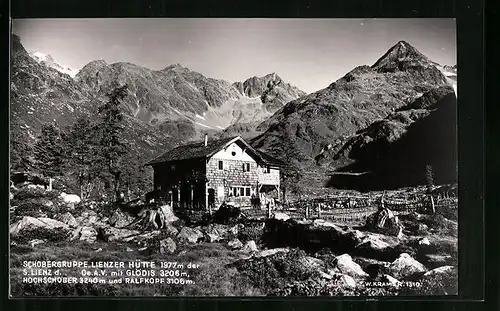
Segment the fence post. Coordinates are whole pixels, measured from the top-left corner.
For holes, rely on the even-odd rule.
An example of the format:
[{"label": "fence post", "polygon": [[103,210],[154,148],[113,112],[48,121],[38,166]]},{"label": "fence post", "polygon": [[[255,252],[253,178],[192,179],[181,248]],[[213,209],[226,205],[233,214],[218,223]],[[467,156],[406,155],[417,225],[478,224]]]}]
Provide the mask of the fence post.
[{"label": "fence post", "polygon": [[305,209],[305,218],[308,219],[309,217],[309,206],[310,205],[306,204]]},{"label": "fence post", "polygon": [[268,218],[271,218],[271,206],[268,202],[267,207],[267,211],[268,209],[267,214]]},{"label": "fence post", "polygon": [[322,205],[318,204],[318,218],[321,218],[321,206]]},{"label": "fence post", "polygon": [[435,206],[433,197],[431,194],[430,199],[431,203],[432,213],[435,214]]}]

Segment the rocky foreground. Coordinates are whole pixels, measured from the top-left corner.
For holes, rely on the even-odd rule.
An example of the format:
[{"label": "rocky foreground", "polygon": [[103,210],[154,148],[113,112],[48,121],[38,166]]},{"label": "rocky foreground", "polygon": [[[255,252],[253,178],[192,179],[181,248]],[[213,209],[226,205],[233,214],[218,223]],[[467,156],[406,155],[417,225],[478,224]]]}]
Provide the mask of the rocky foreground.
[{"label": "rocky foreground", "polygon": [[[77,244],[93,250],[94,254],[105,253],[107,246],[123,245],[123,251],[129,257],[141,258],[154,255],[156,259],[167,258],[183,258],[187,251],[209,249],[216,247],[218,251],[211,254],[205,251],[204,257],[214,257],[221,269],[218,273],[236,274],[223,282],[234,282],[236,276],[245,280],[254,291],[240,293],[222,292],[214,295],[239,295],[254,294],[285,296],[291,295],[308,296],[331,295],[457,295],[457,222],[438,215],[427,215],[413,214],[399,218],[401,230],[397,235],[386,234],[369,226],[355,228],[344,226],[320,219],[308,220],[287,219],[286,215],[278,213],[268,220],[255,220],[239,218],[223,219],[216,217],[197,223],[190,223],[176,217],[169,207],[153,208],[145,206],[116,206],[111,204],[78,202],[63,193],[28,187],[11,191],[11,254],[20,249],[35,252],[44,245],[58,245]],[[202,274],[212,283],[218,282],[208,267]],[[210,291],[206,288],[198,290],[197,295],[211,295]]]}]

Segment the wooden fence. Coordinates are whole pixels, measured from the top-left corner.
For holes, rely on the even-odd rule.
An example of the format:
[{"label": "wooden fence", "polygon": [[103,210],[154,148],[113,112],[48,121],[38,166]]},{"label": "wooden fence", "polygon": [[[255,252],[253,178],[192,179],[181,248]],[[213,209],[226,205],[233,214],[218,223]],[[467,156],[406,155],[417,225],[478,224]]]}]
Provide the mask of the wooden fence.
[{"label": "wooden fence", "polygon": [[[278,205],[270,211],[267,209],[259,209],[243,210],[244,214],[248,217],[255,218],[263,218],[274,212],[282,212],[295,219],[315,219],[319,218],[347,224],[364,223],[367,217],[377,211],[378,207],[377,199],[370,197],[357,197],[349,196],[347,197],[342,197],[320,198],[296,201],[288,204]],[[386,207],[393,211],[395,215],[405,215],[413,212],[424,213],[428,213],[432,211],[432,203],[435,211],[441,208],[449,208],[454,209],[458,207],[458,201],[448,199],[444,200],[424,195],[412,200],[405,198],[392,198],[383,200]]]},{"label": "wooden fence", "polygon": [[[241,210],[246,218],[257,218],[264,219],[274,212],[282,212],[294,219],[317,219],[319,218],[339,223],[351,225],[364,223],[367,217],[377,211],[379,206],[378,197],[362,196],[335,196],[296,201],[283,204],[278,204],[269,207],[263,206],[260,208],[250,208]],[[395,215],[405,215],[413,212],[424,213],[428,213],[432,212],[432,204],[435,211],[441,208],[450,209],[455,209],[459,206],[456,198],[432,196],[428,195],[413,195],[412,197],[404,196],[396,197],[392,197],[384,199],[385,208],[386,207],[393,211]],[[186,209],[186,207],[175,207],[175,211],[181,209],[184,214],[196,216],[208,212],[202,209]],[[216,210],[212,208],[212,213]]]}]

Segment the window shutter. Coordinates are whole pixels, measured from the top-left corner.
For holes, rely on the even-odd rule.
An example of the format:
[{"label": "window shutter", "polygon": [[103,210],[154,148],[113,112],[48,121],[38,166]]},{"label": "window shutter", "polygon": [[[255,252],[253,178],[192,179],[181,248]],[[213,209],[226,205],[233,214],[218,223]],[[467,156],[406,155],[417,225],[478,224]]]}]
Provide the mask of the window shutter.
[{"label": "window shutter", "polygon": [[244,163],[242,164],[243,172],[245,172],[245,164]]}]

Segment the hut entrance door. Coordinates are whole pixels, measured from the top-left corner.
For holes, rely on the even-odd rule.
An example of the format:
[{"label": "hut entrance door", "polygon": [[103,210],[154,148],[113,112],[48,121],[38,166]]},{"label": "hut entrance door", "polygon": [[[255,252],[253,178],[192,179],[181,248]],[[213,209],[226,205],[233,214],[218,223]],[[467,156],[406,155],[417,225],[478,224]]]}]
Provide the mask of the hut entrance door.
[{"label": "hut entrance door", "polygon": [[215,202],[215,189],[211,188],[209,189],[208,190],[208,203],[209,205],[213,205]]}]

